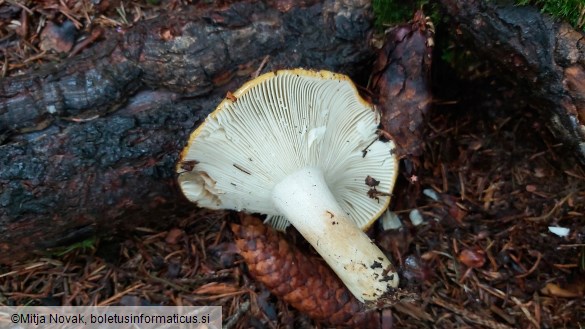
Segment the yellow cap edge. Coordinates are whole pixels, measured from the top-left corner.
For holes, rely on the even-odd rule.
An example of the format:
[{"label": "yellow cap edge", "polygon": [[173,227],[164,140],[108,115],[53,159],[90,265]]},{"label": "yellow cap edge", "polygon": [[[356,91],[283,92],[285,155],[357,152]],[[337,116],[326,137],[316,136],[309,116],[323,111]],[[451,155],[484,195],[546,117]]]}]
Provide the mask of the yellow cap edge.
[{"label": "yellow cap edge", "polygon": [[[359,101],[365,105],[375,110],[371,104],[362,98],[352,80],[346,75],[340,73],[336,73],[326,70],[316,70],[299,68],[293,69],[284,69],[265,73],[243,84],[239,89],[231,94],[237,98],[244,94],[250,89],[269,79],[282,74],[293,74],[317,78],[321,78],[329,80],[343,80],[348,81],[355,92]],[[188,142],[181,152],[179,162],[176,167],[176,172],[182,172],[181,163],[192,144],[195,139],[205,127],[208,119],[206,118],[204,122],[199,125],[190,135]],[[388,197],[380,211],[363,227],[361,229],[365,231],[386,211],[392,198]],[[224,98],[216,108],[216,109],[207,116],[216,119],[217,114],[224,108],[226,104],[231,104],[235,102],[228,98]],[[387,193],[392,193],[398,174],[398,160],[396,156],[392,157],[396,169],[394,175],[391,179],[392,183],[390,189]]]}]

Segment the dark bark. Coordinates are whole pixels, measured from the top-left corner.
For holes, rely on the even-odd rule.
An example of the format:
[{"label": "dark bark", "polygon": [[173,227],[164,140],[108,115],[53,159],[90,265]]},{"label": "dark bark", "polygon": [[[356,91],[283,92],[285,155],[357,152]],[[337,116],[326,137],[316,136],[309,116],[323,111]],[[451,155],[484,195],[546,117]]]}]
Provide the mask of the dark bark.
[{"label": "dark bark", "polygon": [[175,165],[189,133],[219,102],[228,90],[234,90],[256,70],[266,55],[270,56],[264,71],[293,67],[323,68],[356,76],[373,54],[368,44],[371,25],[371,15],[368,1],[336,1],[330,0],[303,7],[297,5],[290,7],[283,1],[275,4],[241,2],[224,9],[189,9],[135,25],[126,31],[106,33],[103,40],[78,57],[25,75],[0,81],[0,128],[4,133],[4,144],[0,146],[0,263],[13,261],[35,250],[55,246],[93,233],[126,228],[179,215],[182,209],[194,209],[184,199],[175,184]]},{"label": "dark bark", "polygon": [[517,86],[518,90],[526,93],[529,104],[540,111],[545,117],[552,132],[574,151],[584,164],[585,161],[585,33],[572,29],[568,24],[556,21],[532,7],[522,7],[511,5],[502,5],[497,1],[474,0],[440,0],[448,14],[454,19],[456,30],[462,32],[463,40],[469,49],[496,66],[501,72]]}]

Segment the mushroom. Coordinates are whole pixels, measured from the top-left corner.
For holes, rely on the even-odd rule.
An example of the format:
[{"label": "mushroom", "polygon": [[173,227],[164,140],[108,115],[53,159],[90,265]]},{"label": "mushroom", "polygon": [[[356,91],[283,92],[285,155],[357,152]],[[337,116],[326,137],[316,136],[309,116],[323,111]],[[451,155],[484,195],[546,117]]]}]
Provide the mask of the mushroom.
[{"label": "mushroom", "polygon": [[398,276],[393,266],[384,254],[364,232],[388,206],[397,173],[397,162],[392,141],[382,141],[376,133],[381,118],[373,106],[360,97],[355,86],[347,76],[326,71],[294,69],[267,73],[248,82],[221,102],[217,108],[191,135],[177,168],[179,184],[185,196],[200,207],[266,214],[268,222],[281,231],[291,223],[317,251],[356,297],[363,302],[377,302],[382,295],[398,285]]}]

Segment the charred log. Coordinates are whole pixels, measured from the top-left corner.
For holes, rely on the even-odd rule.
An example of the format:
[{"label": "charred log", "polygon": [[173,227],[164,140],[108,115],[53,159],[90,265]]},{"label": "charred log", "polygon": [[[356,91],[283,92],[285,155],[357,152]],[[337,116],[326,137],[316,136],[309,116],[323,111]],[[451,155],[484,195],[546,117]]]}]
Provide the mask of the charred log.
[{"label": "charred log", "polygon": [[497,67],[518,89],[526,94],[529,104],[547,118],[547,122],[552,132],[574,151],[581,161],[585,164],[585,86],[583,82],[585,77],[585,33],[572,29],[568,24],[556,21],[552,18],[539,12],[536,8],[504,5],[498,2],[478,0],[473,1],[441,0],[445,10],[454,19],[456,30],[462,32],[462,40],[471,50]]},{"label": "charred log", "polygon": [[33,250],[47,248],[94,233],[126,228],[180,214],[177,210],[189,207],[175,185],[175,165],[189,133],[217,104],[227,91],[235,89],[255,71],[266,56],[270,56],[263,70],[293,67],[323,68],[355,76],[373,55],[368,43],[371,26],[371,12],[367,1],[349,2],[328,0],[305,6],[265,3],[236,3],[221,9],[189,9],[138,24],[128,30],[107,32],[103,41],[77,57],[26,75],[0,80],[0,124],[4,137],[0,150],[0,262],[8,262],[28,254]]}]

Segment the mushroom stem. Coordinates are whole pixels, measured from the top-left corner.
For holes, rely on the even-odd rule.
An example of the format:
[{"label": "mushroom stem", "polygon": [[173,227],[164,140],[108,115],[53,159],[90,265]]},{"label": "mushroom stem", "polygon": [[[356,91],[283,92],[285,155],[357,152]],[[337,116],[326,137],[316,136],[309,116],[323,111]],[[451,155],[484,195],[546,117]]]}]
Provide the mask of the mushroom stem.
[{"label": "mushroom stem", "polygon": [[398,286],[398,276],[389,260],[361,229],[351,222],[348,216],[339,205],[329,188],[320,169],[313,167],[306,167],[288,176],[276,185],[272,192],[272,199],[276,207],[317,251],[335,272],[357,299],[363,302],[375,302],[386,292]]}]

